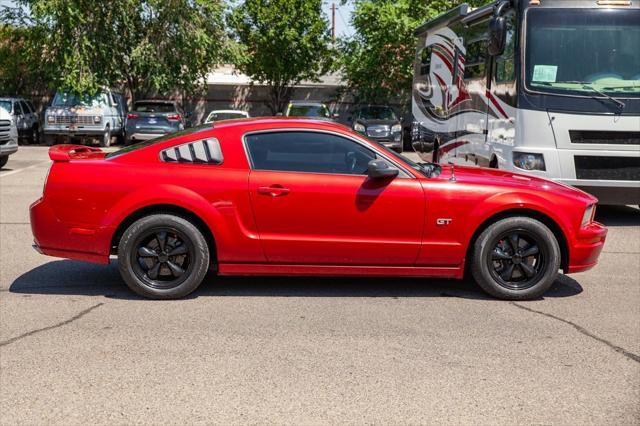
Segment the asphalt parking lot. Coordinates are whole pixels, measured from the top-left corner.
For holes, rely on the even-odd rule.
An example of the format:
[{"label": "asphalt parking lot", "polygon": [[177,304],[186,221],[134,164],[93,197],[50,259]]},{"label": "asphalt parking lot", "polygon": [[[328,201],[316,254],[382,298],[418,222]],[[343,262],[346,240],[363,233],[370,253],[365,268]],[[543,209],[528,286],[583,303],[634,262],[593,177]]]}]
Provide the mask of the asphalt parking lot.
[{"label": "asphalt parking lot", "polygon": [[103,266],[45,257],[33,251],[27,206],[40,196],[49,162],[45,147],[22,147],[0,173],[0,424],[262,423],[311,424],[323,423],[574,424],[640,424],[640,210],[630,207],[600,207],[597,219],[611,227],[600,265],[589,272],[561,277],[541,300],[513,303],[489,299],[471,282],[403,279],[210,278],[191,298],[179,301],[147,301],[134,296],[120,279],[116,265]]}]

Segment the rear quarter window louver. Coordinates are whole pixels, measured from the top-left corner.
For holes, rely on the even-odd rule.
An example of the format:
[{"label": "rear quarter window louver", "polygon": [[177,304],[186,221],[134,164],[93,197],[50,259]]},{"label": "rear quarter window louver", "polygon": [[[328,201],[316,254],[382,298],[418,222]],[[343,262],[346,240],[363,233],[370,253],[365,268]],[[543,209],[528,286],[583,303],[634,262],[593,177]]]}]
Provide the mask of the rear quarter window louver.
[{"label": "rear quarter window louver", "polygon": [[221,164],[223,161],[223,157],[219,142],[217,139],[212,138],[183,144],[161,151],[161,157],[162,161],[167,162],[183,163],[202,164]]}]

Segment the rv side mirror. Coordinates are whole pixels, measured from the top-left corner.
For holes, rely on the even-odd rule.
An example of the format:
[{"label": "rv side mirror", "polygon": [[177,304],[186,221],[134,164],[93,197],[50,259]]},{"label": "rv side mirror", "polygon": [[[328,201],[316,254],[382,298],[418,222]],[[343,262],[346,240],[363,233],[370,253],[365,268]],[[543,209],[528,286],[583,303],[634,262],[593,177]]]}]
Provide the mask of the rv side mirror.
[{"label": "rv side mirror", "polygon": [[491,20],[489,24],[489,29],[488,52],[491,56],[497,56],[503,53],[505,47],[506,35],[506,19],[502,16],[494,16]]}]

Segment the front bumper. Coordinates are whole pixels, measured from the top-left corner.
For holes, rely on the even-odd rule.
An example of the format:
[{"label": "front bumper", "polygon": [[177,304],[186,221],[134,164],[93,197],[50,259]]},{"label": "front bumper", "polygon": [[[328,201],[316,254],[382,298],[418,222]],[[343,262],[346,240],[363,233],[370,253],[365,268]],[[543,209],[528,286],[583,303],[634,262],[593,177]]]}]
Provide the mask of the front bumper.
[{"label": "front bumper", "polygon": [[105,127],[101,126],[89,126],[83,125],[79,126],[71,125],[58,125],[54,126],[48,125],[44,125],[43,132],[45,136],[49,135],[54,136],[68,136],[72,137],[87,136],[98,137],[103,135],[105,131]]},{"label": "front bumper", "polygon": [[11,141],[5,144],[1,145],[0,146],[0,156],[7,156],[13,154],[18,151],[18,145],[15,141]]},{"label": "front bumper", "polygon": [[600,254],[604,246],[608,229],[603,225],[597,222],[593,222],[580,230],[574,243],[569,249],[569,263],[567,273],[574,273],[586,271],[594,267],[597,263]]}]

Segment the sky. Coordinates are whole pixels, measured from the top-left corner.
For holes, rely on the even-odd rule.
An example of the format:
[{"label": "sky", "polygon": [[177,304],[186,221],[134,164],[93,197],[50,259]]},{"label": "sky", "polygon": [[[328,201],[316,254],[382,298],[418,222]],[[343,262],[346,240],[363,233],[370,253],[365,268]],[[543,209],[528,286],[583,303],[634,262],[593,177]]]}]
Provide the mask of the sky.
[{"label": "sky", "polygon": [[[337,7],[336,20],[336,34],[340,37],[345,36],[349,36],[353,34],[353,29],[350,24],[350,18],[353,7],[353,3],[351,0],[344,5],[340,5],[341,1],[339,0],[323,0],[323,8],[326,15],[331,20],[331,4],[335,2]],[[14,6],[14,1],[12,0],[0,0],[0,6]]]}]

